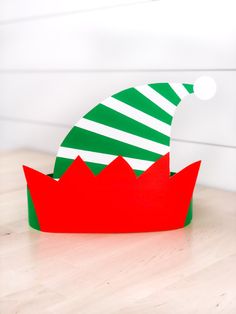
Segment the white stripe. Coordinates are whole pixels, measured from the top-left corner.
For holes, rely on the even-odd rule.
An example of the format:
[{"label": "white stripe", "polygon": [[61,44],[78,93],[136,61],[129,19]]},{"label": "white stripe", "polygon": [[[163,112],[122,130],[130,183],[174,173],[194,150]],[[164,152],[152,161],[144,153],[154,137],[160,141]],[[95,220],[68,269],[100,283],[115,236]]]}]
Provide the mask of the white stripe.
[{"label": "white stripe", "polygon": [[181,99],[182,99],[188,95],[189,95],[189,93],[183,85],[184,84],[176,83],[169,83],[169,84],[174,91],[179,97]]},{"label": "white stripe", "polygon": [[169,114],[172,116],[173,116],[176,109],[176,106],[170,102],[164,97],[157,92],[149,86],[147,85],[142,85],[134,88],[137,90],[146,97]]},{"label": "white stripe", "polygon": [[[65,158],[70,159],[74,159],[78,156],[80,156],[84,161],[107,165],[111,163],[117,156],[103,153],[94,152],[76,149],[63,147],[60,147],[58,151],[57,157]],[[136,170],[140,170],[144,171],[152,165],[153,163],[152,161],[140,160],[140,159],[125,157],[122,156],[129,164],[132,168]]]},{"label": "white stripe", "polygon": [[155,153],[162,155],[166,154],[169,150],[169,146],[164,145],[144,138],[135,135],[122,131],[116,129],[93,121],[83,118],[78,121],[78,122],[75,126],[107,137],[126,143]]},{"label": "white stripe", "polygon": [[159,132],[168,136],[170,136],[171,128],[171,126],[143,112],[132,107],[131,106],[112,97],[110,97],[106,99],[100,103],[118,112],[147,126]]}]

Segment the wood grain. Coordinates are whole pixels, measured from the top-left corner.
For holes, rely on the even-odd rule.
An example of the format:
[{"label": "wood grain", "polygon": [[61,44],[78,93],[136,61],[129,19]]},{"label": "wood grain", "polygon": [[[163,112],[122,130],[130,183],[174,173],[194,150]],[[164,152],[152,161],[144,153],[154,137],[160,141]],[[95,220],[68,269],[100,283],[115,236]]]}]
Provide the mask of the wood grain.
[{"label": "wood grain", "polygon": [[119,313],[162,313],[232,313],[236,312],[236,227],[236,193],[199,186],[194,194],[194,216],[193,223],[185,229],[168,232],[125,234],[57,234],[41,233],[29,228],[27,224],[27,208],[25,192],[25,184],[21,168],[22,163],[26,164],[46,173],[51,171],[54,158],[47,154],[33,152],[25,150],[0,154],[0,173],[1,177],[0,202],[0,228],[1,232],[0,269],[0,312],[5,314],[26,313],[100,313],[104,314]]}]

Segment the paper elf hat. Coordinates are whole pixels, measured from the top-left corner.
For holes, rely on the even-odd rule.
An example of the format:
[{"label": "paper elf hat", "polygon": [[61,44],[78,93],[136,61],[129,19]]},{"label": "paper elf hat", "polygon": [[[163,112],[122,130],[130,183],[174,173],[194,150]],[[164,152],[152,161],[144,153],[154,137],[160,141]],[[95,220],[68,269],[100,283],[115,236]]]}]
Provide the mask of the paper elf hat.
[{"label": "paper elf hat", "polygon": [[171,125],[175,111],[183,98],[193,93],[198,94],[202,98],[209,98],[216,88],[210,79],[198,79],[195,84],[165,83],[158,83],[129,88],[109,97],[94,107],[81,119],[73,127],[63,141],[58,151],[55,162],[53,175],[45,175],[24,165],[24,170],[28,188],[28,209],[30,226],[41,231],[52,232],[136,232],[169,230],[183,227],[189,224],[192,218],[192,204],[191,200],[200,165],[200,161],[195,162],[177,173],[170,173],[169,166],[169,160]]}]

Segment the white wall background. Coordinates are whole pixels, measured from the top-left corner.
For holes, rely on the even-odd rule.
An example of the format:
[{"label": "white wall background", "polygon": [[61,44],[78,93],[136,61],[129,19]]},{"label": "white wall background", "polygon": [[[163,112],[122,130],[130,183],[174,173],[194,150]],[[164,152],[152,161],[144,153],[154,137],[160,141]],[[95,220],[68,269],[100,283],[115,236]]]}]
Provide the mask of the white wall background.
[{"label": "white wall background", "polygon": [[0,132],[1,136],[0,150],[8,150],[24,147],[56,153],[61,141],[72,125],[90,108],[106,97],[120,90],[133,85],[162,81],[192,82],[201,75],[210,75],[216,80],[218,87],[217,95],[212,100],[205,102],[189,97],[183,103],[176,114],[172,134],[171,156],[172,170],[177,171],[188,163],[199,159],[203,160],[199,183],[236,191],[236,25],[234,1],[200,0],[196,1],[170,0],[151,1],[93,0],[74,1],[62,0],[0,0]]}]

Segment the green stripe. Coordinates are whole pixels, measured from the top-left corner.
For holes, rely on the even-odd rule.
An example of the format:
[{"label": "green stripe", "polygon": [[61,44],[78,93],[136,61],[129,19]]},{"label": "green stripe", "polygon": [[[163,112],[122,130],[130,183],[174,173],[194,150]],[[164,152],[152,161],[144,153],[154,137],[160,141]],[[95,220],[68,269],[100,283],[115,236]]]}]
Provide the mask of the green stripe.
[{"label": "green stripe", "polygon": [[[95,175],[99,174],[107,165],[100,164],[91,162],[86,162],[86,163],[91,170]],[[135,174],[138,176],[145,171],[139,170],[134,170]]]},{"label": "green stripe", "polygon": [[[62,175],[73,162],[74,160],[72,159],[57,157],[57,162],[54,171],[54,178],[58,178],[62,176]],[[106,165],[89,162],[86,162],[86,163],[93,173],[96,175],[102,171],[106,166]]]},{"label": "green stripe", "polygon": [[161,157],[161,155],[126,143],[100,135],[90,131],[77,127],[73,127],[68,135],[63,142],[61,146],[64,147],[74,148],[84,150],[97,152],[115,155],[121,155],[127,157],[142,159],[147,160],[154,161]]},{"label": "green stripe", "polygon": [[112,96],[113,97],[149,115],[157,119],[170,125],[171,125],[172,120],[172,116],[170,115],[159,107],[154,103],[139,92],[134,88],[130,88],[120,92]]},{"label": "green stripe", "polygon": [[115,128],[144,138],[169,146],[170,142],[170,138],[167,136],[150,128],[145,125],[138,122],[120,113],[101,104],[100,104],[87,113],[84,118]]},{"label": "green stripe", "polygon": [[161,95],[165,98],[172,103],[177,106],[180,103],[181,99],[175,92],[168,83],[159,83],[155,84],[150,84],[148,85]]},{"label": "green stripe", "polygon": [[96,163],[90,162],[86,162],[86,163],[91,170],[95,175],[99,174],[107,165]]},{"label": "green stripe", "polygon": [[58,157],[56,159],[56,163],[55,163],[53,176],[54,178],[58,178],[62,176],[62,175],[72,163],[75,160],[71,159],[70,159]]},{"label": "green stripe", "polygon": [[194,89],[193,84],[183,84],[183,85],[190,94],[193,93],[194,93]]},{"label": "green stripe", "polygon": [[[73,162],[75,160],[73,159],[64,158],[60,157],[57,157],[57,161],[60,165],[61,166],[54,170],[53,178],[59,178]],[[106,165],[98,163],[90,162],[85,161],[87,162],[85,162],[91,170],[95,175],[99,174],[106,166]],[[144,172],[143,170],[134,170],[134,171],[136,174],[138,176]],[[171,171],[170,176],[172,176],[177,173]]]},{"label": "green stripe", "polygon": [[[144,149],[115,140],[109,138],[77,127],[73,127],[61,145],[63,147],[73,148],[78,149],[109,154],[114,155],[119,155],[127,157],[143,159],[143,160],[154,161],[160,158],[161,155],[148,151]],[[54,177],[60,177],[64,172],[70,164],[72,162],[65,161],[61,162],[61,158],[57,157],[54,170]]]},{"label": "green stripe", "polygon": [[[57,157],[57,164],[54,170],[54,174],[53,176],[54,178],[58,178],[62,176],[62,175],[74,161],[73,159],[64,158],[60,157]],[[89,162],[85,162],[91,170],[95,175],[99,174],[107,165],[97,163]],[[134,170],[135,173],[138,177],[143,171],[141,170]]]}]

